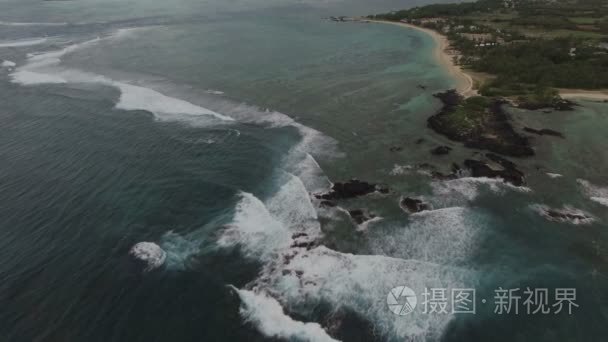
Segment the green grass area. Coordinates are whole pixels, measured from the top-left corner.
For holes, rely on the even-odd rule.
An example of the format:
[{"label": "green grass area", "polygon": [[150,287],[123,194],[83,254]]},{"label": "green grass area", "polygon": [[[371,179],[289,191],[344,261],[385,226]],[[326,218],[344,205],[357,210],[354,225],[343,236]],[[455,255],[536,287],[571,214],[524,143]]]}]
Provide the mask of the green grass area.
[{"label": "green grass area", "polygon": [[541,28],[523,27],[514,27],[525,35],[529,37],[549,39],[558,38],[569,38],[588,39],[599,40],[607,36],[606,35],[598,32],[595,32],[576,30],[558,29],[549,31]]},{"label": "green grass area", "polygon": [[467,99],[451,113],[445,117],[446,123],[451,127],[457,130],[461,134],[469,134],[478,129],[484,126],[484,123],[489,114],[487,110],[490,104],[491,99],[481,96],[475,96]]},{"label": "green grass area", "polygon": [[599,18],[589,17],[571,17],[567,20],[575,24],[586,25],[592,25],[596,24],[599,20]]}]

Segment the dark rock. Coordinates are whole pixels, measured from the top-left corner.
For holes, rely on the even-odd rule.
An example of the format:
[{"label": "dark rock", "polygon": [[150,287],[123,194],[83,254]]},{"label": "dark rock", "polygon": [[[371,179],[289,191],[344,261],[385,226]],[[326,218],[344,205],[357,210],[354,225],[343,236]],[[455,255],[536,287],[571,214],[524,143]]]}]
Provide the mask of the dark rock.
[{"label": "dark rock", "polygon": [[515,164],[505,159],[493,154],[487,154],[486,156],[491,160],[500,165],[501,168],[494,168],[486,162],[477,160],[467,159],[464,163],[467,168],[471,170],[471,176],[474,177],[501,178],[506,182],[510,183],[516,186],[521,186],[525,184],[525,177],[523,173],[516,168]]},{"label": "dark rock", "polygon": [[446,106],[453,107],[458,105],[462,102],[464,98],[454,89],[451,89],[444,92],[435,94],[433,96],[439,99]]},{"label": "dark rock", "polygon": [[356,209],[352,210],[348,210],[349,214],[356,223],[360,225],[361,224],[374,218],[376,216],[373,214],[369,214],[366,210],[362,209]]},{"label": "dark rock", "polygon": [[315,246],[315,242],[313,241],[294,241],[290,247],[293,248],[305,248],[308,250]]},{"label": "dark rock", "polygon": [[540,135],[546,135],[555,136],[559,137],[564,138],[564,135],[562,133],[549,129],[539,129],[541,130],[531,128],[529,127],[524,127],[524,131],[535,134]]},{"label": "dark rock", "polygon": [[[349,181],[342,183],[340,182],[334,183],[330,192],[323,194],[319,194],[315,195],[317,198],[327,200],[333,200],[348,199],[366,195],[380,190],[378,188],[375,184],[373,184],[353,179]],[[385,191],[387,189],[382,188],[381,191]]]},{"label": "dark rock", "polygon": [[539,110],[547,108],[551,108],[558,111],[572,111],[577,104],[574,102],[569,100],[558,98],[545,102],[540,102],[530,101],[524,98],[520,98],[517,103],[517,107],[524,109],[531,110]]},{"label": "dark rock", "polygon": [[420,84],[419,83],[418,88],[419,88],[423,90],[426,90],[427,88],[427,86]]},{"label": "dark rock", "polygon": [[388,194],[390,192],[390,188],[385,184],[380,184],[376,185],[376,191],[383,194]]},{"label": "dark rock", "polygon": [[406,198],[402,198],[400,202],[400,205],[402,209],[411,213],[415,213],[427,210],[430,210],[430,206],[429,204],[422,201],[423,200],[407,197]]},{"label": "dark rock", "polygon": [[486,153],[485,156],[492,161],[496,162],[497,163],[506,169],[516,169],[517,165],[509,160],[495,154],[491,153]]},{"label": "dark rock", "polygon": [[429,163],[423,163],[415,165],[416,168],[420,170],[432,171],[437,169],[437,167],[436,166]]},{"label": "dark rock", "polygon": [[424,138],[420,138],[416,140],[415,143],[416,144],[418,145],[423,143],[425,140]]},{"label": "dark rock", "polygon": [[302,237],[308,237],[308,234],[307,233],[299,232],[301,233],[296,233],[292,234],[292,239],[296,239]]},{"label": "dark rock", "polygon": [[320,202],[320,205],[324,207],[336,207],[337,205],[337,203],[332,201],[326,200],[324,200]]},{"label": "dark rock", "polygon": [[317,311],[323,311],[320,316],[322,317],[321,324],[330,336],[339,341],[358,342],[378,342],[388,340],[387,336],[384,336],[370,320],[369,318],[341,305],[337,310],[333,308],[316,308]]},{"label": "dark rock", "polygon": [[431,150],[431,154],[436,155],[445,155],[449,153],[452,149],[450,147],[446,146],[439,146]]},{"label": "dark rock", "polygon": [[453,180],[458,178],[458,175],[454,173],[446,174],[437,171],[433,171],[432,170],[431,175],[433,179],[445,181],[446,180]]},{"label": "dark rock", "polygon": [[486,116],[482,122],[464,129],[454,124],[454,120],[450,120],[450,115],[459,107],[463,100],[461,96],[453,90],[434,95],[444,103],[441,110],[436,114],[430,117],[427,121],[428,126],[436,132],[445,136],[452,140],[464,143],[465,147],[479,149],[483,149],[506,155],[522,157],[534,155],[534,151],[530,146],[528,138],[519,134],[514,130],[509,121],[509,117],[502,107],[506,102],[503,100],[492,100],[486,110]]},{"label": "dark rock", "polygon": [[393,146],[389,148],[389,151],[392,152],[398,152],[403,150],[403,147],[399,146]]},{"label": "dark rock", "polygon": [[590,224],[595,220],[594,217],[587,213],[578,209],[566,206],[560,209],[552,208],[542,205],[536,207],[536,209],[542,216],[551,221],[558,222],[576,224]]}]

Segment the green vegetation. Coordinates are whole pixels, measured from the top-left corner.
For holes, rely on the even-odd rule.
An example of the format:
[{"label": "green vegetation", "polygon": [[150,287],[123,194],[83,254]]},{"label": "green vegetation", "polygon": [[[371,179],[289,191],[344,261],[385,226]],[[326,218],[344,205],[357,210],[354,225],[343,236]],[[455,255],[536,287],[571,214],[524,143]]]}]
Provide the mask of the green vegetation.
[{"label": "green vegetation", "polygon": [[608,2],[597,0],[560,0],[554,1],[534,0],[482,0],[470,3],[429,5],[386,14],[374,15],[369,18],[396,21],[403,21],[436,30],[446,35],[455,49],[462,55],[456,60],[459,64],[474,71],[496,75],[480,87],[480,94],[487,96],[506,96],[533,103],[535,107],[543,103],[548,106],[560,99],[554,88],[571,88],[594,89],[608,88],[608,50],[599,43],[608,42]]},{"label": "green vegetation", "polygon": [[450,113],[450,115],[445,117],[446,124],[456,130],[462,135],[468,135],[473,134],[477,131],[483,131],[487,117],[490,115],[488,108],[490,106],[491,100],[486,97],[480,96],[476,96],[465,99],[460,105],[455,107],[453,112]]}]

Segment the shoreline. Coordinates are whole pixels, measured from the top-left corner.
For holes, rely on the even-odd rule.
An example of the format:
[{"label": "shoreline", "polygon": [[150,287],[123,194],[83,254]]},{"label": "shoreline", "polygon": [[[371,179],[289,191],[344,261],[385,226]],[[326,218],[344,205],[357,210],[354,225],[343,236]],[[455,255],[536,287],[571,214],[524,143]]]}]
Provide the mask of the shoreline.
[{"label": "shoreline", "polygon": [[[446,51],[450,48],[450,43],[447,37],[433,30],[406,23],[380,20],[366,20],[372,23],[389,24],[417,30],[425,33],[431,36],[435,42],[435,46],[433,55],[436,60],[456,81],[456,91],[466,98],[477,95],[477,91],[474,87],[474,82],[472,76],[468,74],[459,66],[454,63],[451,56]],[[605,96],[608,100],[608,95]]]},{"label": "shoreline", "polygon": [[577,89],[559,88],[558,91],[560,96],[565,99],[580,99],[589,100],[604,101],[608,101],[608,90],[591,90]]}]

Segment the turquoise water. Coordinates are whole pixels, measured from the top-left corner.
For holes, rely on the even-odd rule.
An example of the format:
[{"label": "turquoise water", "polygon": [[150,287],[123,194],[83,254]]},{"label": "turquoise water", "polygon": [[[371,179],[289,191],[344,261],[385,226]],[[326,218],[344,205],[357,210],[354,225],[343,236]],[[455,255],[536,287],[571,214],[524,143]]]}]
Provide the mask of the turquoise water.
[{"label": "turquoise water", "polygon": [[[425,120],[441,106],[431,94],[451,87],[454,83],[432,59],[433,40],[421,33],[396,27],[361,23],[340,24],[320,19],[329,15],[366,14],[415,4],[396,1],[368,2],[199,1],[183,0],[177,2],[9,1],[0,2],[0,60],[15,62],[0,68],[0,161],[0,226],[2,265],[0,269],[0,336],[7,341],[262,341],[274,340],[341,341],[512,341],[599,340],[606,335],[606,210],[607,126],[606,104],[585,102],[573,112],[548,113],[511,110],[516,127],[552,128],[563,132],[567,138],[535,137],[536,158],[516,161],[527,174],[529,188],[513,188],[496,181],[465,179],[438,182],[411,166],[428,162],[445,171],[475,153],[427,130]],[[497,288],[576,288],[578,307],[572,315],[495,315],[493,292]],[[477,314],[424,314],[420,305],[424,288],[477,288]],[[323,208],[312,195],[351,177],[388,185],[392,192],[340,202],[337,208]],[[128,251],[141,240],[157,243],[167,254],[164,267],[145,273],[134,265]],[[596,218],[589,226],[547,221],[535,211],[537,205],[576,207]],[[394,316],[385,302],[390,289],[400,285],[410,286],[419,296],[419,307],[409,316]],[[436,210],[408,216],[397,206],[400,196],[424,197]],[[352,223],[343,209],[366,208],[379,217],[363,226]],[[432,157],[428,151],[441,143],[455,148],[448,157]],[[294,243],[312,242],[312,249],[294,247]]]}]

